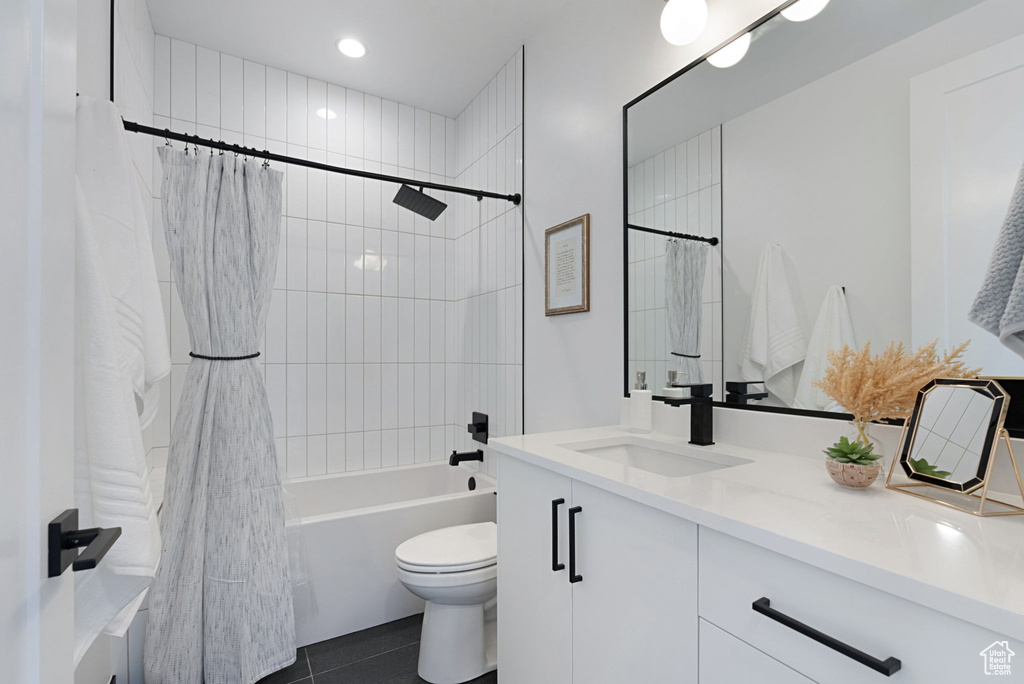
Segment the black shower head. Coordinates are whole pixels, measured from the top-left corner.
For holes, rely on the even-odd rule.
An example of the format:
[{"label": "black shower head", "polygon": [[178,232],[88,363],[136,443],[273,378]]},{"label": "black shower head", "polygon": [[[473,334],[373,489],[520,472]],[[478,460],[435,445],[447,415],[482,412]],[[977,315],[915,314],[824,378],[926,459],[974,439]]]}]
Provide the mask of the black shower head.
[{"label": "black shower head", "polygon": [[439,217],[447,207],[447,204],[427,195],[422,191],[413,189],[410,185],[402,184],[393,201],[400,206],[408,209],[432,221]]}]

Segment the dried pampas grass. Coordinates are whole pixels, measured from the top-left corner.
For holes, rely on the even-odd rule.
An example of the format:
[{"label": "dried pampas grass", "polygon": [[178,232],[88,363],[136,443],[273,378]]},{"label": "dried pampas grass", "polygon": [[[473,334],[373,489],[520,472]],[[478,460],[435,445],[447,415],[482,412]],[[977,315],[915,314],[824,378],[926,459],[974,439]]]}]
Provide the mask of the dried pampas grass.
[{"label": "dried pampas grass", "polygon": [[892,343],[879,355],[871,356],[870,342],[857,352],[848,346],[829,352],[830,365],[821,379],[813,383],[855,417],[855,421],[866,443],[863,427],[866,422],[883,419],[905,419],[911,414],[919,390],[934,378],[974,378],[982,369],[968,369],[962,359],[970,341],[961,344],[941,357],[936,350],[937,340],[922,346],[914,353],[907,352],[902,343]]}]

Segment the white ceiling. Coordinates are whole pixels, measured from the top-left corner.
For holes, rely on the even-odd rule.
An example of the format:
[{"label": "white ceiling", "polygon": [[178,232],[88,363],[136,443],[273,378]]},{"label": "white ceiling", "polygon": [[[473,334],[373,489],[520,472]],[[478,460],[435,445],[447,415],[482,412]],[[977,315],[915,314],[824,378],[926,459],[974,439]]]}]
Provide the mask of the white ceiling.
[{"label": "white ceiling", "polygon": [[[449,116],[457,115],[546,18],[558,11],[568,0],[148,0],[154,30],[160,34]],[[354,37],[366,44],[367,56],[355,60],[340,55],[335,44],[341,37]]]}]

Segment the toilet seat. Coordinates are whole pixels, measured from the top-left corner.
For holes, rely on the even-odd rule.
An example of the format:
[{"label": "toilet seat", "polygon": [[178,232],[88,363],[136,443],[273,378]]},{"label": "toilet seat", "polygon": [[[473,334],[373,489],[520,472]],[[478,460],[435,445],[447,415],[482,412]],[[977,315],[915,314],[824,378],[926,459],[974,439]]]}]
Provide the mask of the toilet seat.
[{"label": "toilet seat", "polygon": [[497,563],[484,567],[458,572],[419,572],[399,567],[398,572],[399,579],[406,585],[427,588],[436,588],[466,586],[494,580],[497,576]]},{"label": "toilet seat", "polygon": [[414,537],[399,545],[395,552],[396,562],[400,569],[419,574],[458,574],[484,568],[495,568],[497,560],[497,547],[496,526],[493,521],[438,529]]}]

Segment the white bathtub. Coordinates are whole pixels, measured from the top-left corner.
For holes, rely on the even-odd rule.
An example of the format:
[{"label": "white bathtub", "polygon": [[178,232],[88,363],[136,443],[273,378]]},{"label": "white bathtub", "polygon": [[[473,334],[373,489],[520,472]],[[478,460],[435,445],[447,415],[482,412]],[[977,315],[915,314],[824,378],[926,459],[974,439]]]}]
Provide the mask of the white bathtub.
[{"label": "white bathtub", "polygon": [[[302,646],[374,626],[423,611],[423,602],[406,590],[397,579],[394,550],[404,540],[430,530],[455,525],[496,520],[495,483],[490,477],[442,462],[300,479],[286,483],[287,501],[297,519],[290,527],[290,534],[299,530],[304,541],[307,570],[311,581],[314,609],[306,594],[295,593],[297,645]],[[475,477],[476,489],[470,492],[468,482]]]}]

